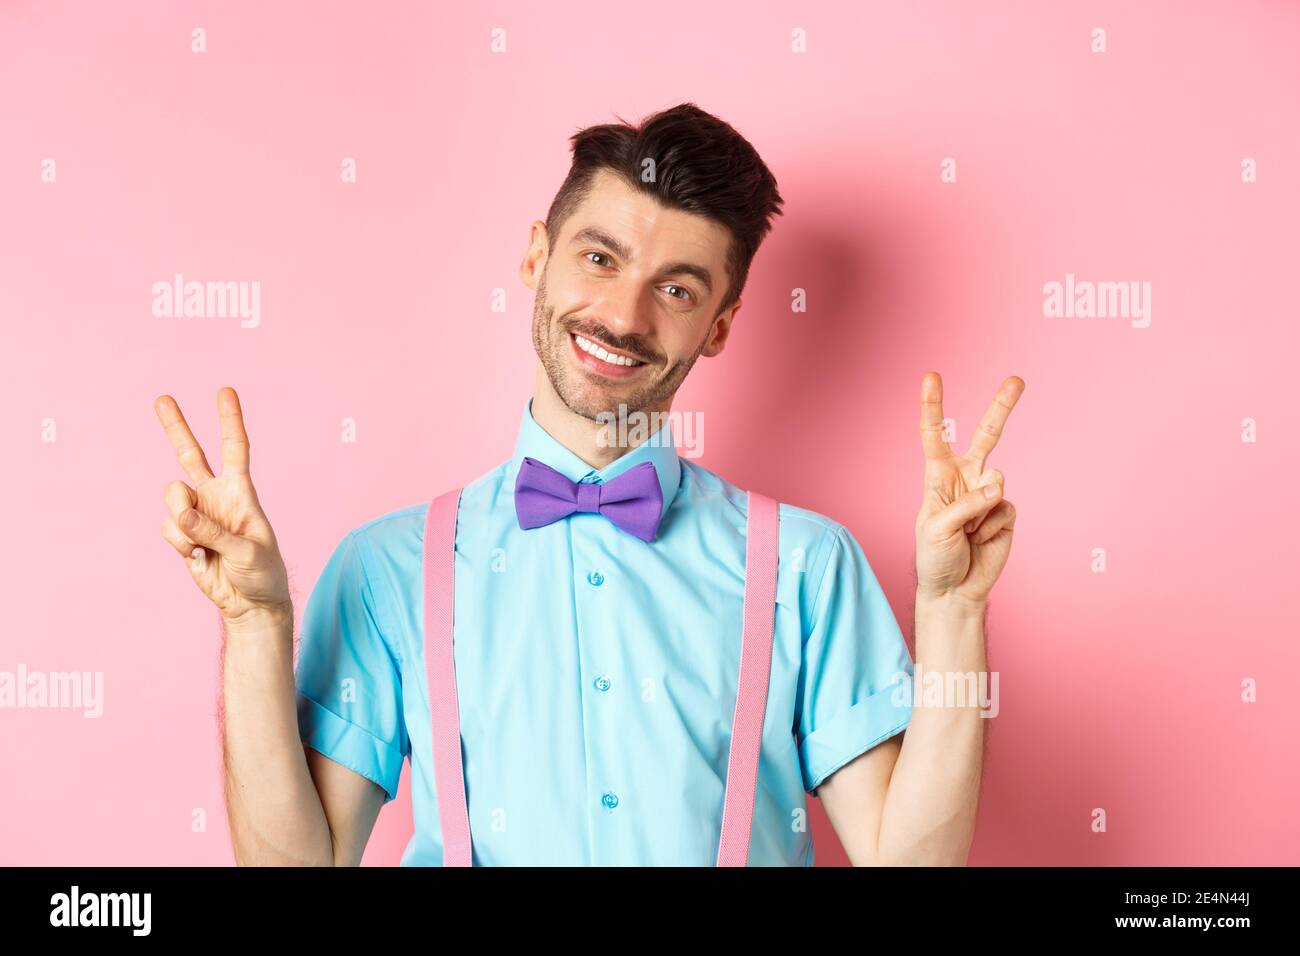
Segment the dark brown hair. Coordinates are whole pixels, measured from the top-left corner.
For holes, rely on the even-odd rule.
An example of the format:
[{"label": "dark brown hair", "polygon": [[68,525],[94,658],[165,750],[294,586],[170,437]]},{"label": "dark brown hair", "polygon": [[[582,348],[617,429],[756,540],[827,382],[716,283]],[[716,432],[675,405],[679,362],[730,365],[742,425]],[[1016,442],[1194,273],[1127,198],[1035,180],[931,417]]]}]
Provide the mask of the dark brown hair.
[{"label": "dark brown hair", "polygon": [[[729,124],[687,102],[647,117],[638,127],[624,122],[587,127],[572,135],[572,167],[549,208],[546,224],[552,244],[564,223],[588,195],[595,172],[603,168],[616,174],[634,188],[651,195],[664,205],[704,216],[728,228],[732,237],[726,257],[729,283],[718,312],[733,304],[742,293],[753,257],[783,204],[775,179],[754,148]],[[647,183],[641,179],[646,160],[653,160],[654,180]]]}]

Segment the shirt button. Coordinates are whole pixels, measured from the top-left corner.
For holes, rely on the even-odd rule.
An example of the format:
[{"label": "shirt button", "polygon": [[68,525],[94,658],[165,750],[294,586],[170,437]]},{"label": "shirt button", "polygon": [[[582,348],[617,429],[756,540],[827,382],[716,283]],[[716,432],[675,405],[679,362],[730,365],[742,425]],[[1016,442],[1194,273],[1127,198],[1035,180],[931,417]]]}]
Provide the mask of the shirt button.
[{"label": "shirt button", "polygon": [[608,690],[611,685],[610,679],[606,676],[603,675],[595,679],[594,685],[598,690],[603,692]]},{"label": "shirt button", "polygon": [[611,792],[606,792],[602,797],[602,804],[611,810],[617,806],[619,801],[617,795]]},{"label": "shirt button", "polygon": [[588,582],[593,586],[598,587],[602,585],[605,579],[602,573],[597,570],[592,570],[587,576]]}]

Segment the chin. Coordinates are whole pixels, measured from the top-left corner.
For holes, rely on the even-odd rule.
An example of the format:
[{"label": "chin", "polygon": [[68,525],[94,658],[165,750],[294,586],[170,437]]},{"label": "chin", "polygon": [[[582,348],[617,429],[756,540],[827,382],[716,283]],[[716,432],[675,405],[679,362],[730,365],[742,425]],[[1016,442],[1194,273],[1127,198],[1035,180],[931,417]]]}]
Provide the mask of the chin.
[{"label": "chin", "polygon": [[599,416],[615,412],[621,403],[632,409],[632,403],[628,401],[628,396],[620,394],[618,389],[610,389],[591,383],[570,381],[565,389],[557,389],[557,393],[565,406],[575,414],[593,421],[600,421]]}]

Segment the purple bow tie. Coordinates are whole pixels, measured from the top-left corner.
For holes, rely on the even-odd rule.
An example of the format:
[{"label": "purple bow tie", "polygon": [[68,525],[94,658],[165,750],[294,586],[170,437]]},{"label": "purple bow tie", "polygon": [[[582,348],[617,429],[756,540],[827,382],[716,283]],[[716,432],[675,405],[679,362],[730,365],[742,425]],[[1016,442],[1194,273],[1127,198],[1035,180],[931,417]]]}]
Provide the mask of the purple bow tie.
[{"label": "purple bow tie", "polygon": [[661,517],[662,491],[653,462],[643,462],[605,483],[575,483],[556,470],[531,457],[524,457],[520,467],[515,488],[515,504],[520,527],[524,530],[547,525],[576,512],[599,512],[620,528],[647,542],[653,541]]}]

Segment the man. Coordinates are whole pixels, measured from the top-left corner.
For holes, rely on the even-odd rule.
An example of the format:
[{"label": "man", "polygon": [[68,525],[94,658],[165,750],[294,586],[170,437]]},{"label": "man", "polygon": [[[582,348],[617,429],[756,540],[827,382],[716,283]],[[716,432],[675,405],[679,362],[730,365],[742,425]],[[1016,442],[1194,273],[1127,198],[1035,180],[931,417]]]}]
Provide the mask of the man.
[{"label": "man", "polygon": [[[706,865],[718,858],[740,676],[751,497],[716,474],[677,454],[668,424],[620,448],[610,424],[666,413],[695,360],[724,351],[752,259],[782,201],[770,171],[734,128],[686,103],[642,123],[595,126],[573,136],[573,165],[544,222],[535,222],[519,275],[536,293],[532,333],[539,364],[510,460],[463,487],[446,543],[433,540],[429,501],[378,517],[343,536],[304,609],[297,672],[292,660],[293,614],[283,561],[248,475],[248,442],[236,394],[220,391],[223,473],[215,478],[173,399],[161,395],[155,407],[193,484],[170,483],[163,533],[223,615],[226,795],[238,863],[357,864],[381,806],[396,795],[402,764],[410,759],[415,829],[402,864],[442,864],[453,805],[438,812],[449,793],[464,802],[475,865]],[[751,865],[812,865],[805,795],[818,795],[853,864],[963,864],[973,835],[982,757],[982,719],[975,707],[912,707],[913,663],[888,603],[858,543],[845,527],[822,515],[781,503],[774,602],[764,602],[770,652],[746,860]],[[923,378],[921,432],[926,461],[923,503],[917,521],[916,650],[925,672],[974,674],[985,670],[983,618],[988,595],[1008,556],[1015,515],[998,474],[984,465],[1024,384],[1007,378],[963,457],[943,442],[940,378]],[[431,681],[435,616],[430,560],[454,560],[454,613],[453,742],[436,764],[434,713],[448,698]],[[534,514],[542,485],[570,496],[566,513]],[[635,499],[636,518],[594,505],[603,496]]]}]

